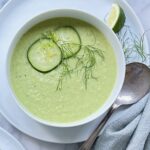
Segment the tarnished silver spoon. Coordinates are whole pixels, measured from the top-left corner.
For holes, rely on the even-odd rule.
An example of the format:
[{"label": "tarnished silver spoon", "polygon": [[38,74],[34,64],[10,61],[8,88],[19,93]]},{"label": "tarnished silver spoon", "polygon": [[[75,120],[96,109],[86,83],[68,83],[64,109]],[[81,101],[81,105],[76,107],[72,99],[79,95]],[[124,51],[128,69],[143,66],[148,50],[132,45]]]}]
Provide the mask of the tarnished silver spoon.
[{"label": "tarnished silver spoon", "polygon": [[114,111],[115,110],[119,107],[123,105],[129,105],[133,104],[137,102],[147,94],[150,92],[150,69],[145,65],[141,63],[131,63],[127,65],[126,70],[125,80],[121,91],[119,95],[114,103],[111,107],[107,114],[104,118],[99,124],[97,128],[96,128],[88,139],[83,143],[79,149],[80,150],[91,150],[92,146],[94,143],[99,133],[106,123]]}]

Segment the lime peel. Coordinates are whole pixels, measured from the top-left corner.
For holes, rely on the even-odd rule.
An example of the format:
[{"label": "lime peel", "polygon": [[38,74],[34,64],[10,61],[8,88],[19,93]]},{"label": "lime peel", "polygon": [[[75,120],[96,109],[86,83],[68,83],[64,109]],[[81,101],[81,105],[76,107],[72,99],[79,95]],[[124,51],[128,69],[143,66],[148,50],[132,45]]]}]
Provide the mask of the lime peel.
[{"label": "lime peel", "polygon": [[118,4],[114,3],[112,6],[112,7],[108,15],[107,21],[107,25],[116,33],[117,33],[121,30],[125,23],[126,18],[125,14],[123,10]]}]

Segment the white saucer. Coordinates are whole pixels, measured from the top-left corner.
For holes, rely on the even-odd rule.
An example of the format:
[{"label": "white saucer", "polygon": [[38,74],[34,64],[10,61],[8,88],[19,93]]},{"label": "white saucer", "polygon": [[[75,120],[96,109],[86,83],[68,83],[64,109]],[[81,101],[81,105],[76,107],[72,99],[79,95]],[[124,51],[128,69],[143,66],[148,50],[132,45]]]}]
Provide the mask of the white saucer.
[{"label": "white saucer", "polygon": [[1,127],[0,130],[0,150],[25,150],[23,147],[16,139],[3,129]]},{"label": "white saucer", "polygon": [[[22,111],[20,109],[14,101],[10,95],[8,90],[8,86],[6,83],[6,77],[3,72],[5,68],[4,62],[6,53],[7,53],[9,45],[13,38],[15,34],[18,30],[25,22],[41,12],[43,12],[51,9],[60,8],[71,8],[83,10],[92,14],[100,18],[100,19],[104,19],[104,18],[111,7],[111,4],[115,1],[113,0],[60,0],[46,0],[42,1],[42,0],[36,1],[38,0],[11,0],[0,13],[0,39],[1,43],[0,66],[0,83],[4,86],[0,86],[0,101],[0,111],[7,120],[18,129],[28,135],[41,140],[56,143],[74,143],[84,141],[88,137],[99,121],[100,120],[96,120],[88,124],[82,126],[71,128],[66,128],[64,129],[45,126],[41,124],[36,122],[30,118]],[[134,28],[137,34],[143,34],[144,32],[143,28],[137,17],[133,11],[125,1],[118,0],[118,1],[125,11],[128,19],[128,23],[127,24]],[[144,43],[146,53],[149,49],[148,44],[146,37]]]}]

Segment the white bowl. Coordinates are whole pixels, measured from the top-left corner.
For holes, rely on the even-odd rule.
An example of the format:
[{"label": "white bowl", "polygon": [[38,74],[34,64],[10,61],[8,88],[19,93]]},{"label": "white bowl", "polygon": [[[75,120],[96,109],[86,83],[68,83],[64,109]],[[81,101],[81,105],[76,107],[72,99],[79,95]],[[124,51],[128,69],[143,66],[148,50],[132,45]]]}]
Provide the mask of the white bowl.
[{"label": "white bowl", "polygon": [[[11,93],[13,97],[13,98],[18,105],[28,116],[37,121],[45,125],[57,127],[73,127],[85,124],[98,118],[99,117],[103,117],[104,115],[114,102],[118,95],[122,87],[125,75],[125,60],[123,51],[120,43],[118,39],[112,30],[98,18],[95,17],[85,12],[77,10],[69,9],[57,9],[49,11],[48,11],[38,15],[38,16],[33,17],[33,19],[27,21],[18,31],[11,43],[9,49],[7,56],[6,65],[6,70],[9,87]],[[17,99],[12,89],[11,83],[10,80],[10,62],[13,51],[16,45],[19,40],[23,35],[26,32],[32,27],[37,24],[45,20],[47,20],[51,18],[55,18],[57,17],[70,17],[82,20],[87,22],[91,24],[101,31],[105,36],[109,42],[112,46],[113,47],[116,58],[117,64],[117,74],[116,81],[114,85],[114,87],[109,97],[105,102],[104,104],[98,111],[91,115],[79,121],[68,123],[61,123],[49,122],[41,119],[37,117],[27,110]]]}]

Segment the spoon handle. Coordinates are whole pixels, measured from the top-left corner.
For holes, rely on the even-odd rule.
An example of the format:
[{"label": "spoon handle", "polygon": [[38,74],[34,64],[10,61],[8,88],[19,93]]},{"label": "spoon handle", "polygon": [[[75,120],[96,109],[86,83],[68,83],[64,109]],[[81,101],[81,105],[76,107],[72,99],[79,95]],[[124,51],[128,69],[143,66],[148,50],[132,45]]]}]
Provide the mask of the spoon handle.
[{"label": "spoon handle", "polygon": [[114,111],[116,109],[112,106],[105,117],[104,118],[99,124],[97,127],[90,136],[81,146],[79,149],[80,150],[91,150],[91,149],[99,134],[102,129]]}]

